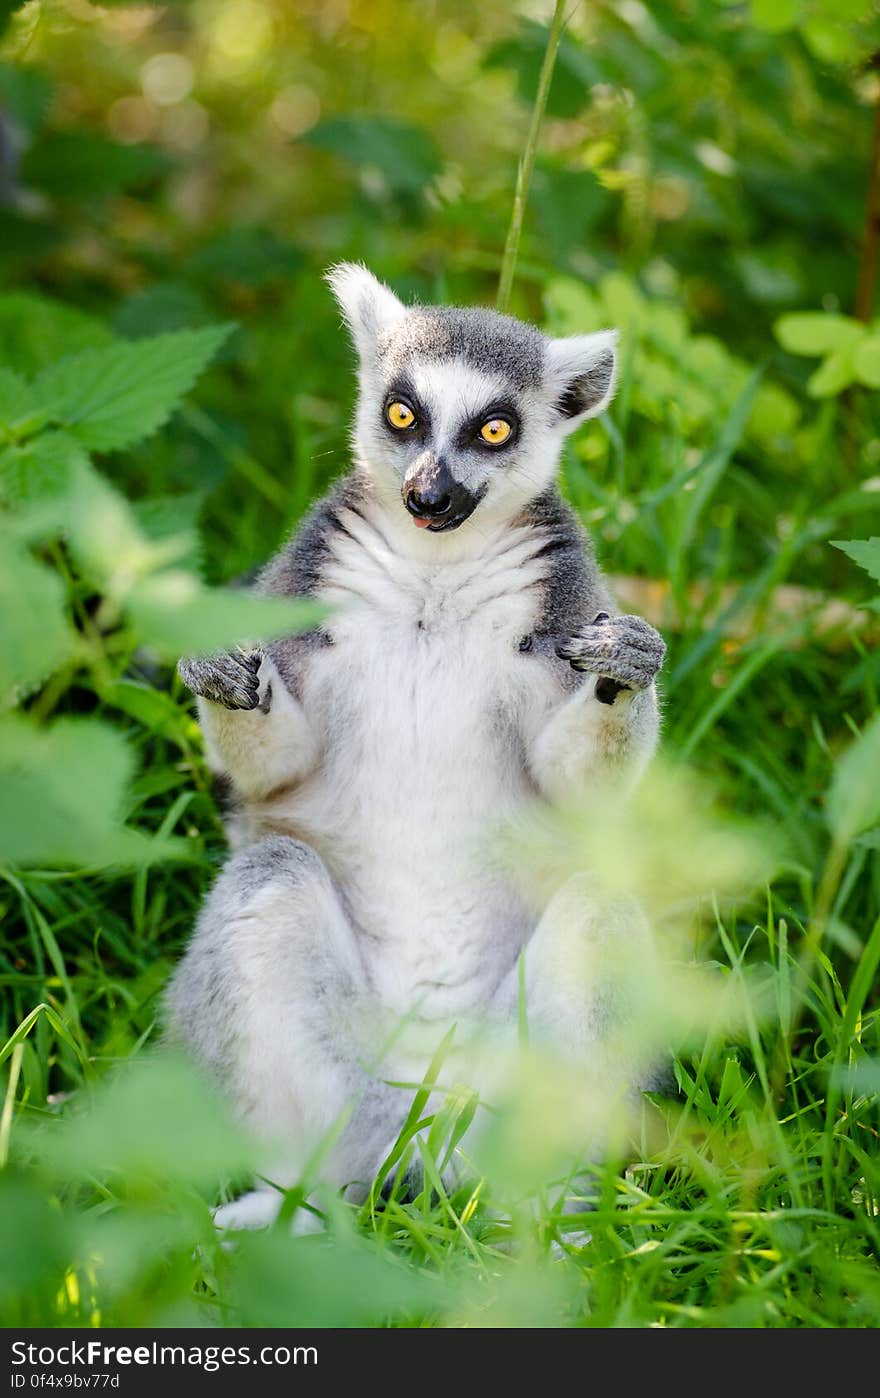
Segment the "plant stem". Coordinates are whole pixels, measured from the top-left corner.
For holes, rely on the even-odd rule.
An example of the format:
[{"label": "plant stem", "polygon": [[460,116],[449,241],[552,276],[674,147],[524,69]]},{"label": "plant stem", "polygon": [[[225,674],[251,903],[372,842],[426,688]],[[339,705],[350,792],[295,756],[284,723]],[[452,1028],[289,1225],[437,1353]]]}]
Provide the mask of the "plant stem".
[{"label": "plant stem", "polygon": [[524,217],[538,143],[563,26],[566,0],[556,0],[555,8],[541,70],[525,148],[519,163],[511,219],[503,255],[496,305],[498,311],[506,312],[510,300]]},{"label": "plant stem", "polygon": [[[856,319],[866,323],[871,319],[875,303],[878,254],[878,238],[880,234],[880,90],[875,105],[875,114],[862,247],[854,312]],[[880,52],[873,56],[870,65],[876,73],[880,72]]]}]

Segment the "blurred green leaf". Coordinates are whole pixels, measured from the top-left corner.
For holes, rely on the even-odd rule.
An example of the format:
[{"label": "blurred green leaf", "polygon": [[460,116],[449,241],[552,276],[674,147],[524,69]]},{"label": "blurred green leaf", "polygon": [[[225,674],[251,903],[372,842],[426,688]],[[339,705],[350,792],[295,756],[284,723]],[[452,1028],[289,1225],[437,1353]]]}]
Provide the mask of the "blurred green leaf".
[{"label": "blurred green leaf", "polygon": [[185,654],[207,653],[224,647],[286,635],[307,629],[326,614],[325,609],[308,601],[264,597],[230,590],[205,588],[190,573],[168,570],[139,581],[128,595],[126,606],[140,637],[170,660]]},{"label": "blurred green leaf", "polygon": [[866,726],[860,735],[837,761],[827,803],[828,822],[837,840],[845,845],[868,827],[877,824],[880,815],[880,712]]},{"label": "blurred green leaf", "polygon": [[103,451],[125,447],[146,437],[161,427],[231,331],[231,325],[219,325],[193,331],[179,331],[139,341],[117,342],[102,349],[91,349],[65,358],[44,371],[34,383],[34,393],[55,421],[65,425],[84,445]]},{"label": "blurred green leaf", "polygon": [[171,331],[191,329],[212,323],[215,316],[206,300],[196,288],[185,282],[168,280],[154,283],[132,294],[121,303],[114,318],[115,328],[121,336],[134,339],[158,335]]},{"label": "blurred green leaf", "polygon": [[[600,65],[575,39],[564,33],[559,45],[547,106],[548,115],[552,117],[572,118],[578,115],[589,100],[592,85],[608,80]],[[547,46],[549,27],[526,19],[515,38],[502,41],[491,48],[484,61],[484,67],[513,68],[517,75],[517,94],[521,102],[531,107],[535,100],[541,67]]]},{"label": "blurred green leaf", "polygon": [[87,348],[109,344],[113,337],[109,329],[99,320],[76,308],[46,297],[24,292],[0,293],[0,363],[12,367],[19,374],[35,374],[64,354],[71,355]]},{"label": "blurred green leaf", "polygon": [[23,155],[20,174],[23,182],[58,200],[101,197],[119,190],[137,187],[165,173],[171,164],[168,154],[161,149],[138,144],[121,144],[95,133],[80,130],[46,132]]},{"label": "blurred green leaf", "polygon": [[854,381],[856,374],[853,358],[853,350],[851,345],[846,345],[831,353],[811,376],[807,384],[807,389],[811,396],[818,398],[829,397],[841,392]]},{"label": "blurred green leaf", "polygon": [[[12,115],[17,123],[27,131],[32,133],[40,126],[48,108],[52,93],[51,85],[43,73],[34,67],[17,67],[7,63],[0,63],[0,102]],[[0,0],[0,32],[3,24],[3,5],[8,5],[10,0]]]},{"label": "blurred green leaf", "polygon": [[25,417],[32,409],[33,405],[32,391],[24,378],[9,369],[0,367],[0,429],[11,430],[18,420]]},{"label": "blurred green leaf", "polygon": [[800,0],[751,0],[751,17],[757,27],[769,33],[781,33],[794,27],[800,18],[801,10]]},{"label": "blurred green leaf", "polygon": [[254,1148],[234,1123],[229,1110],[219,1093],[188,1061],[168,1051],[133,1060],[95,1090],[93,1099],[60,1122],[31,1132],[30,1143],[46,1166],[60,1179],[73,1180],[121,1172],[128,1187],[150,1181],[216,1188],[225,1176],[238,1174],[254,1166]]},{"label": "blurred green leaf", "polygon": [[849,347],[865,333],[865,327],[850,317],[838,314],[819,312],[794,312],[781,317],[775,322],[774,330],[777,338],[784,349],[793,354],[812,356],[829,354]]},{"label": "blurred green leaf", "polygon": [[68,1220],[47,1196],[45,1190],[33,1181],[7,1171],[0,1174],[0,1236],[4,1240],[0,1252],[0,1306],[45,1284],[55,1289],[60,1285],[64,1267],[72,1254],[73,1240]]},{"label": "blurred green leaf", "polygon": [[0,806],[0,861],[27,866],[66,866],[99,867],[115,864],[132,867],[178,852],[174,842],[157,841],[123,827],[122,818],[127,788],[134,768],[133,753],[122,734],[95,719],[60,719],[49,728],[38,728],[23,718],[10,716],[0,720],[0,783],[5,797]]},{"label": "blurred green leaf", "polygon": [[420,193],[440,170],[440,159],[433,137],[425,130],[391,117],[340,117],[324,120],[305,137],[310,144],[338,155],[360,168],[371,167],[379,172],[390,190],[413,194]]},{"label": "blurred green leaf", "polygon": [[356,1327],[389,1324],[398,1316],[415,1314],[440,1300],[443,1292],[435,1279],[398,1264],[392,1254],[354,1236],[293,1238],[278,1231],[239,1237],[239,1255],[234,1284],[237,1303],[244,1324],[286,1327]]},{"label": "blurred green leaf", "polygon": [[222,235],[202,248],[192,259],[191,268],[200,276],[221,282],[231,282],[254,288],[263,288],[281,282],[287,282],[301,269],[303,257],[299,250],[270,230],[259,227],[246,225],[225,230]]},{"label": "blurred green leaf", "polygon": [[853,354],[853,362],[856,378],[863,384],[872,388],[880,388],[880,334],[873,334],[865,337],[856,347]]},{"label": "blurred green leaf", "polygon": [[[16,696],[41,682],[72,654],[75,638],[66,618],[66,594],[61,579],[54,573],[34,560],[20,545],[0,533],[0,705],[6,705]],[[9,793],[4,793],[4,805]]]}]

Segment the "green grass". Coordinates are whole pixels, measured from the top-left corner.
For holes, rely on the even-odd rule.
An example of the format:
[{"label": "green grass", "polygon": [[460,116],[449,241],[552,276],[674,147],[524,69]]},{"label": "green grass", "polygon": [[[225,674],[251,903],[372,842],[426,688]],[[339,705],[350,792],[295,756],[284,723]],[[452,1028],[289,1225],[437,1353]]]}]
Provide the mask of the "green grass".
[{"label": "green grass", "polygon": [[[399,1192],[358,1210],[318,1191],[331,1223],[324,1238],[292,1239],[283,1226],[225,1253],[214,1237],[208,1210],[224,1180],[241,1178],[250,1151],[180,1068],[168,1082],[151,1077],[160,992],[224,849],[188,698],[174,680],[158,727],[133,721],[99,702],[94,711],[124,725],[140,759],[127,818],[138,829],[182,836],[188,859],[125,874],[34,870],[7,872],[2,885],[5,1106],[0,1127],[2,1231],[11,1242],[0,1265],[0,1292],[6,1324],[307,1323],[852,1326],[880,1321],[878,1021],[874,984],[880,945],[878,855],[859,841],[834,853],[823,810],[836,756],[875,705],[875,674],[852,647],[817,643],[808,623],[751,635],[730,651],[721,628],[688,604],[689,584],[701,571],[702,516],[683,521],[679,499],[641,511],[668,476],[660,464],[640,484],[622,554],[642,553],[638,529],[657,537],[684,616],[672,643],[665,690],[666,750],[712,775],[722,808],[769,819],[785,844],[777,876],[751,899],[718,912],[710,885],[689,871],[691,891],[705,894],[690,922],[699,959],[716,965],[717,985],[741,982],[755,1008],[734,1032],[705,1033],[676,1057],[677,1094],[651,1097],[620,1156],[588,1169],[572,1155],[566,1167],[590,1207],[587,1245],[571,1247],[552,1184],[561,1169],[552,1129],[531,1096],[492,1127],[488,1169],[450,1195],[438,1176],[450,1141],[468,1158],[454,1125],[473,1105],[456,1092],[430,1132],[418,1101],[401,1144],[403,1158],[422,1158],[426,1186],[414,1200]],[[759,611],[774,587],[794,576],[819,531],[806,517],[756,575],[748,600]],[[732,536],[754,533],[748,486],[728,479],[725,506]],[[823,509],[821,537],[852,531],[851,491]],[[145,1076],[121,1077],[107,1102],[101,1085],[119,1064],[140,1057]],[[617,560],[600,539],[619,502],[611,497],[593,522],[607,566]],[[712,580],[717,590],[733,576],[727,557]]]},{"label": "green grass", "polygon": [[[133,779],[118,783],[128,828],[178,846],[132,872],[100,856],[65,867],[0,867],[0,1322],[13,1325],[386,1325],[875,1327],[880,1321],[880,871],[875,743],[841,762],[878,710],[876,628],[819,632],[816,610],[787,614],[779,590],[791,584],[865,608],[876,589],[829,541],[879,534],[877,402],[861,389],[817,405],[805,394],[803,364],[771,353],[772,310],[723,275],[713,284],[720,209],[754,284],[794,267],[794,285],[843,288],[862,190],[862,113],[842,75],[811,68],[796,36],[757,35],[735,16],[718,132],[682,104],[679,71],[690,53],[723,69],[714,13],[690,43],[675,6],[663,8],[674,119],[684,134],[672,160],[703,193],[683,226],[648,213],[651,189],[635,175],[634,201],[595,226],[599,290],[585,292],[578,202],[553,193],[554,164],[536,165],[536,209],[558,242],[545,249],[519,211],[512,224],[501,299],[560,334],[614,321],[624,330],[621,384],[609,418],[580,434],[565,456],[563,486],[592,531],[605,570],[668,585],[658,620],[670,644],[663,684],[666,759],[638,823],[638,887],[669,954],[668,977],[647,996],[674,1061],[676,1090],[648,1095],[599,1165],[587,1161],[570,1064],[524,1061],[513,1098],[493,1111],[435,1065],[444,1105],[429,1115],[427,1088],[400,1089],[410,1116],[388,1162],[396,1183],[353,1206],[322,1185],[320,1153],[287,1196],[277,1228],[221,1246],[209,1208],[246,1183],[257,1152],[187,1065],[158,1055],[161,993],[226,849],[189,697],[113,593],[113,579],[90,577],[73,541],[36,542],[36,558],[59,579],[78,646],[20,705],[38,733],[63,716],[105,721],[135,758]],[[199,71],[198,95],[212,112],[214,146],[197,157],[216,182],[255,198],[254,170],[268,168],[269,204],[282,231],[304,209],[304,252],[276,236],[274,268],[235,204],[176,223],[175,202],[148,194],[107,217],[106,282],[76,248],[38,265],[37,283],[140,334],[233,315],[243,323],[201,397],[146,446],[102,463],[124,494],[177,529],[200,520],[187,560],[222,581],[258,566],[346,458],[343,347],[318,271],[347,241],[357,257],[387,239],[389,260],[425,298],[446,295],[446,263],[457,298],[490,301],[500,264],[500,185],[513,153],[502,95],[487,122],[480,81],[447,88],[426,76],[429,112],[461,108],[475,133],[471,204],[444,191],[424,214],[415,187],[433,187],[430,147],[411,185],[392,183],[420,148],[383,135],[385,193],[348,183],[305,143],[288,196],[288,149],[258,126],[264,104],[243,74],[216,93]],[[598,47],[583,31],[563,39],[569,86],[577,56],[612,53],[611,82],[637,94],[599,112],[595,133],[631,176],[655,135],[663,174],[668,128],[658,46],[609,10]],[[110,109],[154,39],[121,46],[115,28],[54,31],[48,21],[34,37],[71,91],[99,33],[102,97]],[[336,107],[370,67],[317,26],[311,41]],[[822,239],[812,232],[822,164],[786,184],[795,154],[829,145],[845,198],[826,203]],[[32,303],[33,338],[16,342],[22,307],[8,305],[0,332],[9,363],[52,342],[52,311]],[[585,178],[569,89],[556,95],[558,175]],[[587,806],[554,829],[554,858],[570,871],[597,834]],[[401,7],[390,7],[375,52],[374,103],[396,76]],[[692,159],[710,135],[744,157],[741,185]],[[778,264],[743,242],[758,208],[780,250]],[[86,250],[99,235],[88,190],[70,216]],[[323,1232],[292,1237],[290,1218],[316,1206],[326,1217]],[[798,103],[822,141],[782,126]],[[356,118],[348,132],[376,158],[376,132]],[[529,260],[520,287],[510,287],[520,235]],[[726,127],[731,92],[746,104],[733,138]],[[109,775],[93,769],[82,786],[112,797]],[[533,123],[519,186],[525,195],[539,126]],[[707,288],[711,339],[694,325]],[[415,1198],[402,1184],[410,1163],[422,1166]],[[588,1212],[564,1217],[560,1196],[577,1197]],[[443,1168],[455,1156],[462,1185],[444,1186]],[[34,123],[39,103],[24,83],[19,98]],[[768,853],[766,876],[755,879],[755,843]],[[120,302],[133,265],[143,280]],[[296,17],[279,6],[278,33]],[[548,862],[535,834],[531,857]]]}]

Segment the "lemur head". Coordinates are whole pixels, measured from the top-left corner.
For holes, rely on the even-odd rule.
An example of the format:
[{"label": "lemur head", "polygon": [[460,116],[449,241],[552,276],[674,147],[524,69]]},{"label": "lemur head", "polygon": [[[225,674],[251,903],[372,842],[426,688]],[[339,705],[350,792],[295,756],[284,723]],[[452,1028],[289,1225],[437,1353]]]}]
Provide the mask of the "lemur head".
[{"label": "lemur head", "polygon": [[616,333],[612,331],[554,339],[513,318],[487,310],[406,305],[361,265],[342,263],[331,270],[328,279],[353,336],[359,359],[359,395],[355,435],[357,455],[386,494],[400,496],[415,525],[433,532],[456,530],[477,511],[481,518],[510,519],[547,488],[555,477],[563,437],[608,405],[614,386]]}]

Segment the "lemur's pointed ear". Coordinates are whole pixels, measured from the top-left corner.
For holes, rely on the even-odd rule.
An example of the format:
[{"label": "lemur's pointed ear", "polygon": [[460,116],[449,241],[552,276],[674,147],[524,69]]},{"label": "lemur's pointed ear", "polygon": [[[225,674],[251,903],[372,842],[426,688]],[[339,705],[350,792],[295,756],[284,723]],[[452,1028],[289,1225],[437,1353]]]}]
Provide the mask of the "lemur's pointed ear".
[{"label": "lemur's pointed ear", "polygon": [[615,386],[617,332],[612,330],[550,340],[547,345],[545,374],[555,407],[568,432],[587,419],[600,413],[610,402]]},{"label": "lemur's pointed ear", "polygon": [[372,352],[381,333],[396,323],[406,313],[406,307],[388,287],[380,281],[361,264],[343,262],[335,265],[326,273],[326,278],[341,309],[360,356]]}]

